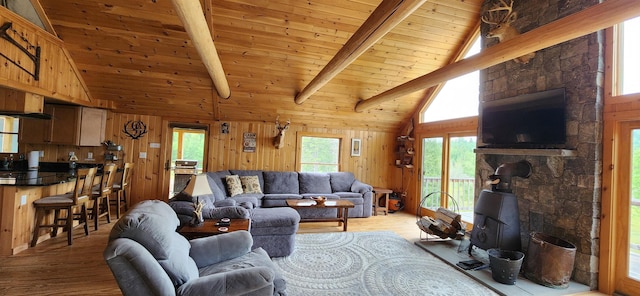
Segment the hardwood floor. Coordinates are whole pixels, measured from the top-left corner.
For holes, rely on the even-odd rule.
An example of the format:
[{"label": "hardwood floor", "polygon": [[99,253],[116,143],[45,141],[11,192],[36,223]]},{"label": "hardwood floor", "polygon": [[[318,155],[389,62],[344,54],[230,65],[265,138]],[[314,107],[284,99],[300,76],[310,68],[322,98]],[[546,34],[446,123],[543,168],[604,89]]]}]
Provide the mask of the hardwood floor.
[{"label": "hardwood floor", "polygon": [[[0,258],[0,295],[122,295],[108,267],[102,257],[102,253],[106,245],[109,232],[113,223],[106,225],[103,219],[99,231],[91,231],[88,237],[80,230],[74,231],[74,242],[72,246],[67,245],[66,235],[59,235],[55,238],[43,242],[16,255]],[[382,215],[365,218],[356,218],[348,220],[348,231],[365,231],[388,230],[393,231],[409,241],[414,241],[420,238],[420,232],[415,224],[416,219],[413,214],[397,212],[386,216]],[[333,231],[337,232],[343,230],[336,223],[301,223],[299,233],[308,233]],[[579,295],[605,295],[595,292],[590,292]]]}]

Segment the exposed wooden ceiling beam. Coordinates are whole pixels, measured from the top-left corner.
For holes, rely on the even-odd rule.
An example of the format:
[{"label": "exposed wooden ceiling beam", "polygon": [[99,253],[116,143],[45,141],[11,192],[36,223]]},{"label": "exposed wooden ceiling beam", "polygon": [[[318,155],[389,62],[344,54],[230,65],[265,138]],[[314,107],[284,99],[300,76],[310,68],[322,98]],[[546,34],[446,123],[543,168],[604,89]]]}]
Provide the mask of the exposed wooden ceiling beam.
[{"label": "exposed wooden ceiling beam", "polygon": [[218,55],[200,3],[200,1],[188,0],[172,0],[175,9],[203,62],[208,71],[218,95],[223,98],[230,98],[230,89],[220,60]]},{"label": "exposed wooden ceiling beam", "polygon": [[372,46],[381,38],[422,5],[427,0],[383,0],[381,3],[331,60],[307,86],[296,96],[295,102],[300,105],[354,61],[362,54]]},{"label": "exposed wooden ceiling beam", "polygon": [[383,103],[471,72],[487,68],[529,53],[533,52],[610,27],[640,15],[640,0],[609,0],[598,4],[520,35],[509,40],[485,49],[478,54],[446,66],[410,81],[363,101],[358,102],[355,107],[355,112],[362,112]]}]

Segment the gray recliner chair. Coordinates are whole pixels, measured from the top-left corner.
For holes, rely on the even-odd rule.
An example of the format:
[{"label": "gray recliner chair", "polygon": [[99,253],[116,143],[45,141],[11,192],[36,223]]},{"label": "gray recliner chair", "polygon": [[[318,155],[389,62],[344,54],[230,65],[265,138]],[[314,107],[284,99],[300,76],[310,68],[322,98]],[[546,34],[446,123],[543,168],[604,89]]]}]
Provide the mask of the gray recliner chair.
[{"label": "gray recliner chair", "polygon": [[180,222],[173,209],[161,201],[144,201],[137,204],[114,225],[109,237],[109,242],[104,252],[104,257],[124,295],[285,295],[285,281],[265,251],[260,248],[251,250],[253,242],[249,231],[239,231],[196,239],[189,241],[175,231]]}]

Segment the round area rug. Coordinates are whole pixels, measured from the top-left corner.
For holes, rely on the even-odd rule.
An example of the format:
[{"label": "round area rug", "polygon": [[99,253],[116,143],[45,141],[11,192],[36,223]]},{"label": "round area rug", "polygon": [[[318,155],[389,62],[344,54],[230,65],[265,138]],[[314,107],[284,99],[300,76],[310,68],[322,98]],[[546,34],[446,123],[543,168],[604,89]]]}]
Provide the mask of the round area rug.
[{"label": "round area rug", "polygon": [[287,282],[287,293],[292,296],[301,295],[463,295],[467,296],[482,295],[497,295],[496,293],[392,232],[341,232],[337,233],[301,234],[296,235],[296,248],[293,254],[287,257],[272,259],[281,270]]}]

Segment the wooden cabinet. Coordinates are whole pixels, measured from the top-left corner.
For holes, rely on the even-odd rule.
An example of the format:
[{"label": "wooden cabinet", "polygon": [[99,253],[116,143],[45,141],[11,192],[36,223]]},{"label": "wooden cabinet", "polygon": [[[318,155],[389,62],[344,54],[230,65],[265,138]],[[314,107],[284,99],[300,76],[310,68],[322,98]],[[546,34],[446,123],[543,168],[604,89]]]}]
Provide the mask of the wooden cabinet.
[{"label": "wooden cabinet", "polygon": [[396,162],[396,166],[400,167],[413,168],[413,160],[415,153],[414,147],[413,147],[415,139],[407,136],[401,136],[397,138]]},{"label": "wooden cabinet", "polygon": [[76,106],[47,104],[44,109],[45,113],[50,114],[53,118],[50,120],[28,119],[21,119],[20,143],[40,144],[45,143],[50,144],[84,146],[100,146],[104,140],[106,123],[106,111],[101,109],[89,108]]},{"label": "wooden cabinet", "polygon": [[79,142],[79,146],[101,146],[105,139],[106,117],[106,110],[93,108],[89,108],[81,107],[81,117]]}]

